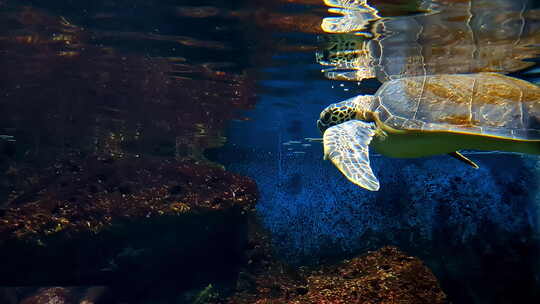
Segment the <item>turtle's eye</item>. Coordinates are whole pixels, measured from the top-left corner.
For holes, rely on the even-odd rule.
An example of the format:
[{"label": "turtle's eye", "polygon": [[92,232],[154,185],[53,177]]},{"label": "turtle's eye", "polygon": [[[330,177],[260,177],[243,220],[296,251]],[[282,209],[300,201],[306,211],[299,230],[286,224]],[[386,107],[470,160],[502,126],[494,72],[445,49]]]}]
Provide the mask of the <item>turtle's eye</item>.
[{"label": "turtle's eye", "polygon": [[330,120],[331,116],[332,115],[328,112],[326,113],[325,113],[322,119],[323,121],[328,122]]}]

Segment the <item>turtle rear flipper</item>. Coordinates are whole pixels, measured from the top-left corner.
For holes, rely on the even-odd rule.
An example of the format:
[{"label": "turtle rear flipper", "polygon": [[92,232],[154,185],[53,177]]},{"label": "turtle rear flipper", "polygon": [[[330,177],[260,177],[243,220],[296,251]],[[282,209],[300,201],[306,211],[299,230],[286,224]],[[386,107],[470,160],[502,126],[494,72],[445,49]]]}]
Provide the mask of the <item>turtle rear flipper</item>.
[{"label": "turtle rear flipper", "polygon": [[326,130],[323,136],[324,152],[324,159],[328,159],[353,183],[371,191],[378,191],[380,186],[378,180],[373,173],[370,166],[369,155],[369,145],[375,133],[375,127],[373,123],[368,123],[357,120],[351,120],[331,127]]},{"label": "turtle rear flipper", "polygon": [[455,152],[449,153],[449,155],[461,161],[475,169],[479,169],[479,166],[473,161],[461,154],[460,152],[456,151]]}]

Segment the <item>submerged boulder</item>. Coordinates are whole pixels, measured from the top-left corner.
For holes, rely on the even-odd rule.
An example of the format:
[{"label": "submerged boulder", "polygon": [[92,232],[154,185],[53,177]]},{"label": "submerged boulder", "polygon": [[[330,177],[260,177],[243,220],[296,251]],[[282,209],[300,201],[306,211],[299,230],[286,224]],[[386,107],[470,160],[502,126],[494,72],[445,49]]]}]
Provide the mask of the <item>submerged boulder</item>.
[{"label": "submerged boulder", "polygon": [[436,278],[428,268],[417,258],[409,256],[394,247],[384,247],[376,251],[348,260],[326,266],[293,268],[272,260],[264,255],[263,245],[259,250],[254,250],[253,259],[249,260],[254,266],[251,271],[241,273],[238,288],[238,293],[229,299],[229,303],[240,304],[292,303],[296,304],[313,303],[400,303],[423,304],[448,303],[445,293],[441,289]]},{"label": "submerged boulder", "polygon": [[102,286],[82,286],[78,287],[45,287],[41,288],[37,287],[6,287],[0,288],[0,299],[1,303],[10,304],[69,304],[74,303],[87,304],[108,303],[109,297],[107,288]]},{"label": "submerged boulder", "polygon": [[103,159],[91,157],[82,160],[75,157],[54,164],[39,174],[34,174],[34,187],[13,201],[0,217],[0,259],[7,261],[0,270],[0,282],[7,285],[110,285],[119,290],[129,285],[131,295],[143,292],[133,286],[150,286],[158,277],[164,286],[169,281],[186,287],[204,277],[204,281],[221,276],[234,275],[247,240],[247,214],[254,206],[257,195],[256,185],[249,179],[211,166],[159,158],[153,159],[147,158]]}]

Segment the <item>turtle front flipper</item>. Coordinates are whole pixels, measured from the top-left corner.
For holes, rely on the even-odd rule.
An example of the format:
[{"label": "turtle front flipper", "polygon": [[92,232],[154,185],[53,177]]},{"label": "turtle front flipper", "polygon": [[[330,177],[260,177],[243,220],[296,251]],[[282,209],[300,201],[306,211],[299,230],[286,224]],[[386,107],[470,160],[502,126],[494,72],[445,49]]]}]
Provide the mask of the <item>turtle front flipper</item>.
[{"label": "turtle front flipper", "polygon": [[368,147],[375,133],[375,125],[372,123],[368,123],[357,120],[351,120],[331,127],[326,130],[323,136],[324,152],[324,159],[328,159],[353,183],[371,191],[377,191],[380,187],[378,179],[374,175],[370,166]]}]

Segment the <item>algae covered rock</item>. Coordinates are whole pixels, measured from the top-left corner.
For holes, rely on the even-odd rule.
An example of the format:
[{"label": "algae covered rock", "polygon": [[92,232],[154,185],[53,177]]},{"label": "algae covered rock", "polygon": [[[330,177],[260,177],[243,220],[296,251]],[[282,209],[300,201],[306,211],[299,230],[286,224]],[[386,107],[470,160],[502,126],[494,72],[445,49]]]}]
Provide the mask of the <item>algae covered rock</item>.
[{"label": "algae covered rock", "polygon": [[66,288],[58,287],[54,287],[50,288],[43,288],[38,290],[35,294],[24,299],[19,303],[24,304],[38,304],[45,303],[66,304],[73,303],[75,299],[74,298],[70,290]]},{"label": "algae covered rock", "polygon": [[0,288],[0,303],[7,304],[69,304],[73,303],[88,304],[111,303],[107,301],[113,300],[110,297],[109,290],[103,286],[78,286],[62,287],[57,286],[53,287],[6,287]]},{"label": "algae covered rock", "polygon": [[[0,257],[6,261],[14,261],[3,266],[0,270],[2,283],[12,285],[92,285],[99,284],[120,285],[120,289],[131,284],[145,285],[165,273],[188,286],[206,273],[211,277],[232,271],[240,261],[247,234],[247,214],[254,206],[257,195],[256,186],[250,179],[236,175],[219,168],[187,162],[163,159],[127,159],[115,160],[90,157],[82,160],[76,158],[60,161],[36,176],[35,187],[10,204],[0,217]],[[176,279],[177,272],[185,274]]]},{"label": "algae covered rock", "polygon": [[297,304],[312,303],[396,303],[425,304],[448,303],[445,294],[440,288],[436,278],[426,266],[419,259],[407,255],[394,247],[385,247],[374,252],[335,264],[327,266],[294,269],[278,263],[269,264],[263,267],[266,271],[259,270],[252,280],[254,285],[241,291],[230,299],[229,303],[245,304],[250,303],[293,303]]}]

